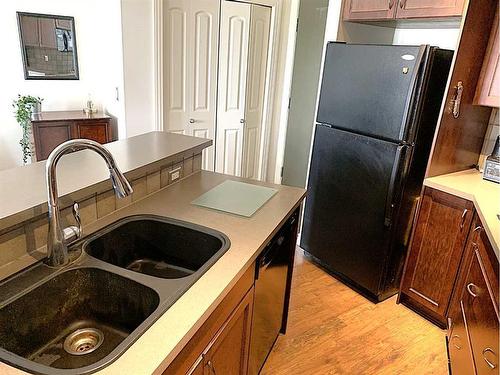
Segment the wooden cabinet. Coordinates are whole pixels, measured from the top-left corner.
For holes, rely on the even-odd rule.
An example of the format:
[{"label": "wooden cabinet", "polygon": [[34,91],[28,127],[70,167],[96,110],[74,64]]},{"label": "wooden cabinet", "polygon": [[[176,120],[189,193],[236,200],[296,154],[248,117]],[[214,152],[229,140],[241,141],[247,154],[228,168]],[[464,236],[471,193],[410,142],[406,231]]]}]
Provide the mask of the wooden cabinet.
[{"label": "wooden cabinet", "polygon": [[55,19],[51,18],[43,18],[38,18],[39,29],[39,33],[40,47],[47,48],[56,48],[55,21]]},{"label": "wooden cabinet", "polygon": [[250,344],[250,331],[253,306],[254,291],[252,288],[245,296],[233,313],[220,329],[204,351],[198,358],[186,375],[211,375],[215,374],[228,375],[242,375],[247,374],[248,360],[248,356]]},{"label": "wooden cabinet", "polygon": [[344,21],[381,20],[389,20],[415,18],[431,18],[457,16],[461,16],[463,11],[464,4],[465,0],[345,0],[343,17]]},{"label": "wooden cabinet", "polygon": [[457,16],[461,16],[463,11],[464,4],[464,0],[399,0],[399,6],[397,9],[396,17],[401,19],[408,18],[427,18]]},{"label": "wooden cabinet", "polygon": [[68,140],[79,138],[90,139],[102,144],[113,141],[111,127],[111,117],[101,113],[87,115],[82,111],[55,111],[53,112],[44,112],[39,115],[32,121],[32,125],[35,148],[35,156],[38,161],[46,159],[52,150],[60,144]]},{"label": "wooden cabinet", "polygon": [[470,201],[430,188],[425,188],[422,201],[413,235],[412,240],[401,283],[400,301],[418,310],[443,327],[446,325],[446,315],[472,219],[473,211],[473,205]]},{"label": "wooden cabinet", "polygon": [[247,294],[229,319],[220,330],[207,349],[203,357],[204,367],[208,369],[208,374],[233,375],[243,375],[247,373],[249,348],[250,344],[250,333],[254,292],[252,288]]},{"label": "wooden cabinet", "polygon": [[[498,374],[499,356],[499,314],[498,307],[499,291],[498,287],[499,263],[478,217],[476,216],[470,234],[466,252],[463,259],[452,302],[449,323],[448,347],[451,367],[454,375],[468,369],[467,374]],[[459,335],[460,340],[456,340]]]},{"label": "wooden cabinet", "polygon": [[397,2],[399,0],[346,0],[344,6],[343,19],[347,21],[352,20],[383,20],[392,19],[396,16]]},{"label": "wooden cabinet", "polygon": [[500,108],[500,49],[499,26],[499,12],[497,7],[495,19],[489,41],[478,84],[474,101],[475,104]]}]

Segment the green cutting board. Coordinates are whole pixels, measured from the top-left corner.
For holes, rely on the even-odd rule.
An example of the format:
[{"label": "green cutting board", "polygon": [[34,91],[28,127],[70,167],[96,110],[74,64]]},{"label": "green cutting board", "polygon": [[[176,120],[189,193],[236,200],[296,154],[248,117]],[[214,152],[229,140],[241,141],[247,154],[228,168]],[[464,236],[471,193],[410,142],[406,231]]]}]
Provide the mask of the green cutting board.
[{"label": "green cutting board", "polygon": [[250,217],[275,194],[278,193],[276,189],[235,181],[231,180],[227,180],[202,195],[191,202],[192,204],[234,214],[247,217]]}]

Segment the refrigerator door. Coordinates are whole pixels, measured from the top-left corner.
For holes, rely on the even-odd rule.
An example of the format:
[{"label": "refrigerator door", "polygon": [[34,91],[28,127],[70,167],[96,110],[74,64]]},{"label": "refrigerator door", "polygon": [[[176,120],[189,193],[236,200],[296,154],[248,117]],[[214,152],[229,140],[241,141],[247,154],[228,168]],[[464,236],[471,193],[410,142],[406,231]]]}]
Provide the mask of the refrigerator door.
[{"label": "refrigerator door", "polygon": [[429,51],[430,46],[395,46],[347,44],[331,42],[327,46],[317,118],[317,122],[327,124],[350,131],[382,139],[392,140],[398,142],[406,140],[409,123],[420,74],[420,68]]},{"label": "refrigerator door", "polygon": [[340,130],[323,125],[317,125],[310,171],[301,242],[301,247],[316,258],[327,269],[340,276],[371,296],[377,298],[384,269],[387,262],[391,224],[392,206],[401,190],[402,172],[411,149],[407,146]]}]

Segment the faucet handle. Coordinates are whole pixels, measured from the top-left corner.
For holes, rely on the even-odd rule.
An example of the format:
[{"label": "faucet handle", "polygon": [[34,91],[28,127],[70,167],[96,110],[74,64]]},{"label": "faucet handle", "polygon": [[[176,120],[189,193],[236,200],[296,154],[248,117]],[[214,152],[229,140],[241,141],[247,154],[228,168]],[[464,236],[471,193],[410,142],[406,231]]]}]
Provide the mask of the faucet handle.
[{"label": "faucet handle", "polygon": [[73,215],[77,224],[77,229],[78,227],[77,234],[77,238],[79,238],[82,234],[82,225],[81,221],[79,205],[77,201],[73,205]]},{"label": "faucet handle", "polygon": [[63,229],[64,241],[65,244],[69,244],[77,240],[81,237],[82,233],[82,227],[80,214],[79,207],[79,203],[75,202],[72,209],[73,215],[77,224],[77,226],[70,226]]}]

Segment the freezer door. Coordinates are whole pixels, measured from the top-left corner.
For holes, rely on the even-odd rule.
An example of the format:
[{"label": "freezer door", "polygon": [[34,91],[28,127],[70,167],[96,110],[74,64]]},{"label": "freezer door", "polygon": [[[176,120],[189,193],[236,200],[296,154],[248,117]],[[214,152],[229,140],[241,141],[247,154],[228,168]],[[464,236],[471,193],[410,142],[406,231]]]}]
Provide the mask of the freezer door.
[{"label": "freezer door", "polygon": [[407,124],[410,119],[414,100],[414,94],[418,89],[417,85],[419,81],[420,67],[429,50],[429,46],[394,46],[372,45],[355,45],[332,42],[328,44],[325,59],[322,84],[317,118],[317,122],[328,124],[351,131],[397,142],[404,140],[407,132]]},{"label": "freezer door", "polygon": [[319,260],[322,265],[331,271],[351,281],[375,297],[379,294],[380,281],[383,274],[389,247],[392,205],[397,199],[402,181],[401,173],[406,162],[407,147],[390,142],[347,132],[318,124],[314,142],[301,240],[301,247]]}]

